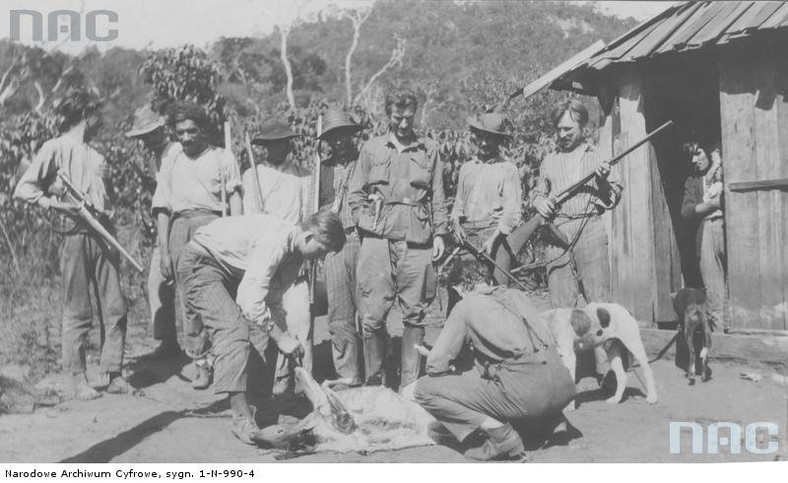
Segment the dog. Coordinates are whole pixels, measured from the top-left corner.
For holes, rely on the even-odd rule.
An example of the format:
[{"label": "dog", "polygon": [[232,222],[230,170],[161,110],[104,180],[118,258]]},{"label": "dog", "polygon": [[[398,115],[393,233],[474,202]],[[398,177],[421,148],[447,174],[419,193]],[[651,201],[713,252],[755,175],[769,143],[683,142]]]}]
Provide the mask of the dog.
[{"label": "dog", "polygon": [[[574,381],[576,373],[576,354],[593,349],[598,363],[607,360],[615,374],[617,384],[615,394],[605,401],[614,405],[621,401],[626,386],[627,378],[622,357],[627,353],[622,351],[622,347],[632,355],[642,368],[645,378],[647,394],[646,401],[651,404],[657,403],[657,394],[654,379],[640,335],[639,325],[632,315],[621,305],[609,303],[592,303],[581,309],[572,309],[562,308],[549,310],[540,314],[550,329],[556,344],[557,349]],[[567,409],[574,409],[572,403]]]},{"label": "dog", "polygon": [[708,357],[711,346],[711,333],[713,329],[713,320],[709,313],[705,290],[693,288],[683,288],[670,296],[679,322],[679,330],[683,333],[689,352],[689,360],[686,375],[690,385],[695,385],[696,367],[696,354],[699,354],[702,372],[702,382],[709,381],[712,372],[708,364]]}]

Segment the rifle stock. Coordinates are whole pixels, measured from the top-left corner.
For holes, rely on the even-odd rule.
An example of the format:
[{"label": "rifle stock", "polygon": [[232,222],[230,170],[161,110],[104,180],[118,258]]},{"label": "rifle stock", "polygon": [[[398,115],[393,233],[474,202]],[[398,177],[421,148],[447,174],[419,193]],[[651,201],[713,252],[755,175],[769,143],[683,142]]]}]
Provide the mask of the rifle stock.
[{"label": "rifle stock", "polygon": [[109,245],[115,249],[129,261],[131,265],[141,273],[144,271],[142,267],[120,244],[106,229],[96,218],[91,211],[89,202],[84,197],[76,188],[65,173],[60,170],[57,174],[66,188],[68,194],[79,207],[77,214],[81,219]]}]

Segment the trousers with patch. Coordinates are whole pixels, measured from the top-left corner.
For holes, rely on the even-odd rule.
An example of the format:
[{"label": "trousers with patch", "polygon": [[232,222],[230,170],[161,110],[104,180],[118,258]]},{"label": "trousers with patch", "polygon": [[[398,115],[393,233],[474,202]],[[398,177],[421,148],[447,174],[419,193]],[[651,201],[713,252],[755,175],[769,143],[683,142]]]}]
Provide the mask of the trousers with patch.
[{"label": "trousers with patch", "polygon": [[421,356],[412,346],[422,344],[424,338],[425,312],[435,296],[435,273],[432,264],[432,247],[408,244],[405,240],[391,240],[375,237],[365,237],[361,245],[357,273],[360,295],[361,320],[364,343],[365,377],[367,383],[381,381],[387,335],[386,318],[396,300],[402,313],[403,334],[400,387],[406,386],[417,379],[421,368]]},{"label": "trousers with patch", "polygon": [[90,233],[78,232],[64,237],[60,248],[59,261],[62,283],[64,306],[62,322],[62,362],[64,370],[74,374],[84,373],[86,369],[85,349],[86,339],[92,325],[93,315],[90,292],[92,285],[94,291],[99,321],[101,326],[101,343],[100,369],[102,373],[121,372],[127,325],[127,310],[121,289],[118,266],[119,262],[117,254],[109,251],[100,240]]},{"label": "trousers with patch", "polygon": [[[547,261],[559,257],[547,265],[548,285],[552,308],[569,308],[583,305],[590,302],[609,302],[611,298],[611,282],[608,251],[608,238],[604,223],[599,216],[594,215],[588,221],[574,247],[565,253],[563,248],[549,244],[545,251]],[[572,240],[583,223],[583,219],[576,219],[565,222],[558,227],[568,240]]]},{"label": "trousers with patch", "polygon": [[160,247],[156,245],[152,253],[147,283],[148,300],[150,309],[152,327],[154,339],[159,340],[175,340],[177,336],[175,321],[175,288],[173,284],[168,282],[162,274],[160,268]]},{"label": "trousers with patch", "polygon": [[359,363],[359,336],[357,328],[357,313],[358,289],[356,278],[360,247],[358,237],[351,233],[341,251],[327,255],[325,259],[324,272],[328,302],[328,325],[332,341],[332,354],[336,373],[341,378],[349,380],[352,385],[362,384],[362,373]]},{"label": "trousers with patch", "polygon": [[461,441],[479,428],[484,420],[489,417],[501,422],[510,422],[516,424],[530,420],[537,420],[559,414],[575,395],[575,387],[555,348],[551,346],[534,354],[526,354],[517,359],[505,361],[482,370],[472,369],[461,374],[422,378],[417,381],[414,393],[416,401]]},{"label": "trousers with patch", "polygon": [[708,219],[703,221],[701,245],[700,250],[700,267],[701,275],[706,291],[707,301],[711,315],[718,327],[728,327],[730,318],[725,316],[728,308],[727,281],[727,264],[723,224],[723,217]]},{"label": "trousers with patch", "polygon": [[[269,336],[262,328],[245,318],[235,301],[235,297],[239,281],[204,250],[188,245],[183,251],[179,265],[179,278],[182,282],[186,308],[185,317],[191,322],[203,326],[212,343],[214,355],[214,392],[220,393],[248,392],[248,380],[271,384],[265,378],[266,371],[263,364],[269,344]],[[266,394],[270,393],[270,386],[262,387],[260,392]]]}]

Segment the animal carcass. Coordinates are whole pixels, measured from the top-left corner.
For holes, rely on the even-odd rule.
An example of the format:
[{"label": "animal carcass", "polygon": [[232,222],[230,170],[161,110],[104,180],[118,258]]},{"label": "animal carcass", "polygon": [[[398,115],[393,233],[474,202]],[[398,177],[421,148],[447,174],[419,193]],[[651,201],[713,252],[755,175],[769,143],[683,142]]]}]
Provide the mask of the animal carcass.
[{"label": "animal carcass", "polygon": [[365,454],[381,450],[391,450],[409,447],[432,445],[436,443],[427,435],[428,425],[435,420],[417,404],[385,387],[358,387],[336,392],[331,389],[331,380],[319,385],[307,371],[296,367],[296,382],[313,406],[313,411],[303,419],[293,424],[278,424],[261,429],[255,439],[260,445],[295,451],[312,451],[357,452]]}]

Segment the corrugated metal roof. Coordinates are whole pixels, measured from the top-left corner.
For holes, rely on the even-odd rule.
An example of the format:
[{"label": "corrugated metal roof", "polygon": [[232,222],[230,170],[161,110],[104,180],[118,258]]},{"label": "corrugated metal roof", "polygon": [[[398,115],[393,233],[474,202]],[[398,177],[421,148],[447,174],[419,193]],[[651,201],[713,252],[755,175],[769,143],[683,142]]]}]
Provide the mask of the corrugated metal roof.
[{"label": "corrugated metal roof", "polygon": [[788,28],[788,3],[773,1],[741,1],[737,2],[717,1],[704,1],[702,2],[686,2],[672,6],[660,14],[636,27],[612,42],[603,50],[567,74],[587,69],[600,70],[613,63],[633,62],[663,54],[687,51],[713,45],[723,45],[734,39],[751,36],[761,32]]}]

